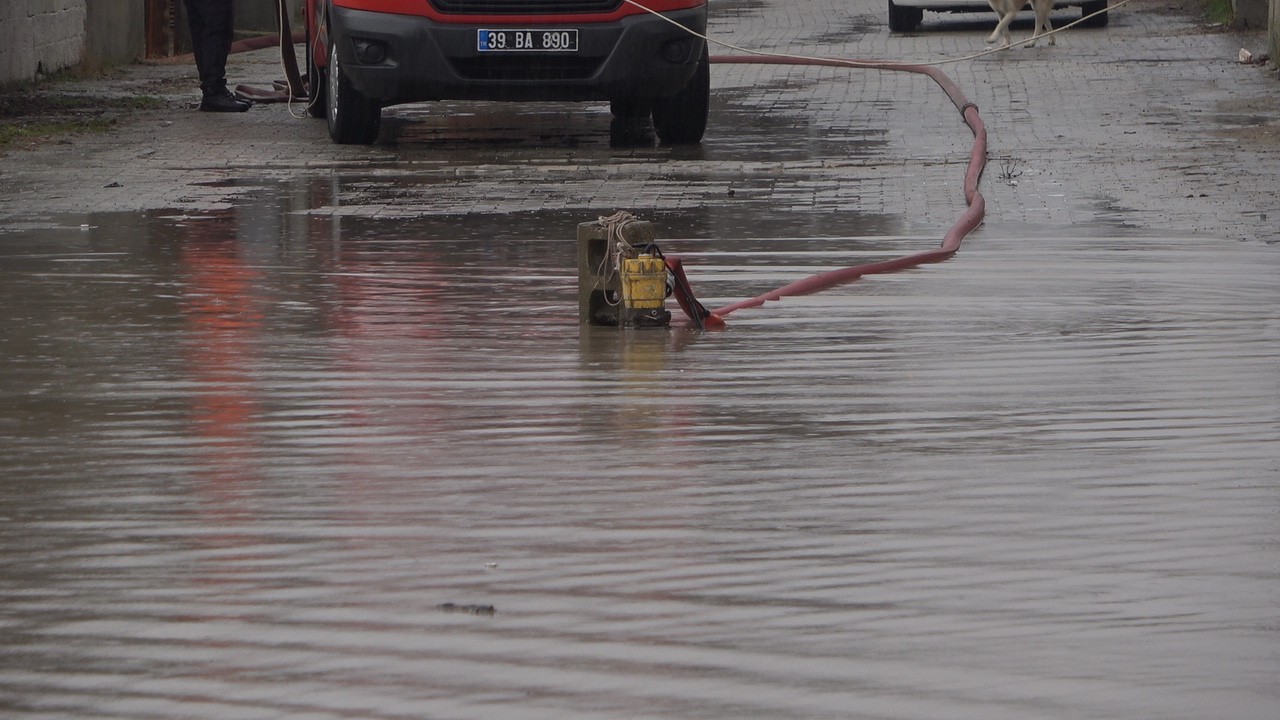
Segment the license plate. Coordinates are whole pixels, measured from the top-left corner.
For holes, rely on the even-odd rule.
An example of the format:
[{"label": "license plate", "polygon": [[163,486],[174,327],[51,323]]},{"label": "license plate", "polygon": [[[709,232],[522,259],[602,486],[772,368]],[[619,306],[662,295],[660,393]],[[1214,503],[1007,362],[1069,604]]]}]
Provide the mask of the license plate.
[{"label": "license plate", "polygon": [[477,33],[477,49],[481,52],[578,52],[578,29],[503,29],[499,30],[479,29]]}]

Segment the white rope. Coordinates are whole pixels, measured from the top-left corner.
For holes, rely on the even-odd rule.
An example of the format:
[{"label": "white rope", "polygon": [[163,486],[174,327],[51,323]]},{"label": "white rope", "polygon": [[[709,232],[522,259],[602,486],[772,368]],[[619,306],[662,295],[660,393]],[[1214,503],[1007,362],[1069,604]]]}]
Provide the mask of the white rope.
[{"label": "white rope", "polygon": [[[798,60],[813,60],[853,67],[877,68],[885,63],[877,61],[865,61],[754,50],[716,39],[688,28],[636,0],[622,0],[627,4],[653,15],[691,35],[712,44],[753,56]],[[964,56],[930,62],[914,63],[894,61],[899,64],[925,66],[939,66],[973,60],[1004,51],[1066,31],[1099,15],[1127,5],[1134,0],[1120,0],[1110,6],[1080,18],[1073,22],[1037,36],[1013,42],[1009,45]],[[307,67],[308,99],[301,115],[293,111],[294,99],[291,90],[286,104],[288,113],[295,119],[306,119],[316,103],[318,77],[311,77],[313,65]],[[292,38],[285,38],[285,3],[282,2],[279,14],[278,31],[281,43],[292,42]],[[284,69],[283,50],[281,54],[281,68]],[[605,222],[607,218],[600,218],[601,222]],[[310,52],[309,46],[303,53]],[[623,214],[625,210],[612,217]]]},{"label": "white rope", "polygon": [[[286,21],[287,3],[280,0],[277,7],[278,23],[278,34],[281,51],[280,56],[281,67],[287,79],[288,73],[284,60],[284,43],[293,44],[292,36],[286,37],[285,33]],[[286,110],[292,118],[300,120],[307,119],[309,110],[315,104],[315,78],[308,78],[308,103],[304,108],[303,115],[296,114],[293,109],[294,99],[292,88],[288,88],[288,97],[286,101]],[[286,78],[286,89],[289,84]],[[310,68],[308,68],[308,76],[310,73]]]},{"label": "white rope", "polygon": [[[626,3],[643,11],[656,16],[694,36],[711,43],[742,53],[756,56],[798,60],[816,60],[829,63],[833,62],[852,67],[866,67],[876,69],[886,63],[877,61],[863,61],[762,51],[742,47],[701,34],[650,8],[635,0],[622,0]],[[1127,5],[1134,0],[1122,0],[1108,7],[1085,16],[1073,22],[1037,36],[1014,42],[1007,46],[988,49],[981,52],[960,57],[930,62],[914,63],[891,61],[897,64],[927,66],[939,66],[977,59],[989,55],[1005,51],[1062,32],[1101,14]]]},{"label": "white rope", "polygon": [[[295,113],[293,109],[295,99],[291,88],[288,88],[288,97],[286,101],[287,111],[293,119],[304,120],[310,118],[310,111],[316,104],[318,78],[312,76],[312,71],[314,64],[309,63],[307,70],[307,84],[308,96],[302,114]],[[281,49],[280,56],[281,67],[287,78],[289,73],[285,66],[283,45],[287,42],[293,45],[292,34],[286,37],[286,18],[285,14],[288,10],[286,1],[279,0],[277,9],[278,19],[278,35]],[[309,44],[304,49],[304,57],[308,57],[311,50]],[[302,22],[306,23],[306,17]],[[288,84],[286,79],[286,89]]]},{"label": "white rope", "polygon": [[[598,221],[605,233],[607,249],[596,272],[598,287],[602,286],[606,287],[613,278],[619,274],[624,259],[630,256],[634,249],[625,238],[625,228],[639,219],[629,211],[618,211],[612,215],[598,217]],[[615,306],[621,303],[621,296],[611,300],[606,292],[603,297],[608,305]],[[608,269],[608,275],[604,274],[607,265],[612,265]]]}]

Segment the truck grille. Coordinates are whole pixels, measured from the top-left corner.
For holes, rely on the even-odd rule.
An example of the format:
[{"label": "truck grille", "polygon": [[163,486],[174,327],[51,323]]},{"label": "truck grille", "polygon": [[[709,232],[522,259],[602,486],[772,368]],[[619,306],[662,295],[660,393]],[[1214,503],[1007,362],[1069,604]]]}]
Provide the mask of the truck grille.
[{"label": "truck grille", "polygon": [[429,0],[432,6],[442,13],[459,14],[487,14],[500,15],[507,14],[600,13],[613,11],[621,4],[621,0]]},{"label": "truck grille", "polygon": [[592,76],[599,69],[602,59],[589,57],[493,57],[455,58],[451,61],[460,77],[470,80],[537,81],[562,81],[583,80]]}]

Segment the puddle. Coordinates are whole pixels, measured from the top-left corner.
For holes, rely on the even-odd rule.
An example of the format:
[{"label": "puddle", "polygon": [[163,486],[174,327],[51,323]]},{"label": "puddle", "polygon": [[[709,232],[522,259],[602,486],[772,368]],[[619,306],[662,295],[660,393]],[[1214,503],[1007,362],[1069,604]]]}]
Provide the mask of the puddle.
[{"label": "puddle", "polygon": [[[1233,718],[1263,719],[1273,711],[1276,575],[1262,547],[1274,543],[1277,308],[1255,302],[1280,292],[1276,258],[1265,245],[1208,246],[1194,239],[985,232],[950,262],[734,314],[726,332],[622,331],[577,326],[573,211],[386,220],[298,212],[304,188],[286,186],[224,212],[92,216],[88,232],[67,221],[7,235],[0,253],[3,351],[0,471],[7,480],[0,534],[1,686],[11,708],[113,717],[299,713],[335,716],[563,717],[632,718],[640,701],[650,717],[835,717],[859,707],[893,719],[931,716],[940,704],[967,717],[1059,715],[1124,719],[1213,717],[1230,697]],[[936,241],[892,234],[892,219],[848,218],[871,232],[853,237],[763,210],[738,214],[686,211],[656,217],[667,249],[686,255],[694,288],[712,305],[824,269],[914,250]]]},{"label": "puddle", "polygon": [[[759,87],[717,91],[713,113],[722,121],[700,149],[613,144],[606,107],[469,107],[406,106],[388,114],[388,143],[301,171],[287,159],[251,178],[199,177],[190,190],[218,197],[217,209],[63,215],[6,222],[0,245],[0,488],[0,706],[15,717],[795,718],[1109,718],[1272,720],[1277,666],[1276,467],[1280,308],[1280,261],[1268,245],[1136,232],[1121,197],[1081,196],[1095,222],[1047,226],[985,224],[950,261],[732,314],[726,331],[584,329],[577,324],[576,225],[627,208],[654,222],[663,251],[684,257],[695,292],[714,308],[816,273],[934,248],[959,209],[957,186],[968,143],[951,112],[932,131],[908,132],[897,99],[792,101],[830,76],[768,77]],[[755,14],[764,2],[723,2],[717,12]],[[913,161],[886,166],[909,134]]]}]

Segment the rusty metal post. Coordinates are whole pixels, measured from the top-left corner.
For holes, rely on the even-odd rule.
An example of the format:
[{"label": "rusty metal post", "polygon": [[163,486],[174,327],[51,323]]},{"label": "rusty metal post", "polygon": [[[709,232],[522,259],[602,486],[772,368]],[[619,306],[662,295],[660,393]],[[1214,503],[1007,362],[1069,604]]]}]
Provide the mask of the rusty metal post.
[{"label": "rusty metal post", "polygon": [[176,52],[175,29],[177,18],[176,0],[145,0],[145,29],[146,39],[145,56],[149,58],[168,57],[173,56]]}]

